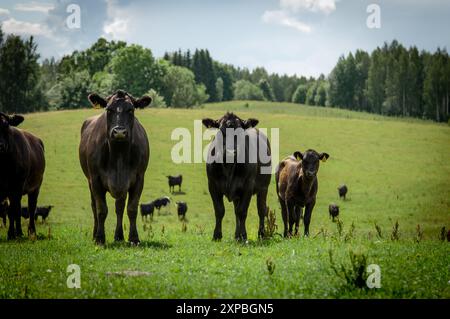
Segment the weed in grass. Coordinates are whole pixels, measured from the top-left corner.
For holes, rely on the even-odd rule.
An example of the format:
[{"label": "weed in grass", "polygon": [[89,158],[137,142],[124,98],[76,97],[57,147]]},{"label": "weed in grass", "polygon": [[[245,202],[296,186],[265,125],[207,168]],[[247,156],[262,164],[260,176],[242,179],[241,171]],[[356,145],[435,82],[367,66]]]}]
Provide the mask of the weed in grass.
[{"label": "weed in grass", "polygon": [[447,227],[443,226],[440,231],[439,235],[438,239],[439,237],[439,240],[444,241],[446,240],[446,228]]},{"label": "weed in grass", "polygon": [[337,265],[334,260],[333,256],[333,252],[330,248],[329,252],[329,256],[331,267],[335,274],[339,277],[346,281],[346,286],[356,288],[367,288],[366,282],[367,272],[367,256],[362,253],[356,253],[351,250],[349,251],[350,265],[343,264]]},{"label": "weed in grass", "polygon": [[396,221],[393,227],[391,235],[391,240],[394,241],[398,241],[400,236],[399,235],[399,225],[398,221]]},{"label": "weed in grass", "polygon": [[420,243],[422,240],[424,236],[424,233],[420,226],[420,224],[418,224],[416,228],[416,237],[415,239],[416,243]]},{"label": "weed in grass", "polygon": [[354,237],[355,225],[353,221],[349,229],[344,238],[345,243],[346,242],[350,240]]},{"label": "weed in grass", "polygon": [[266,219],[265,225],[265,229],[264,234],[265,238],[272,238],[275,234],[275,233],[278,228],[277,224],[276,223],[276,217],[275,210],[271,210],[268,208],[267,207],[267,211],[265,219]]},{"label": "weed in grass", "polygon": [[381,227],[376,223],[375,222],[375,227],[377,234],[378,239],[382,239],[383,238],[382,233]]},{"label": "weed in grass", "polygon": [[344,226],[342,221],[339,219],[338,218],[336,224],[339,237],[339,239],[342,235],[343,231],[343,226]]},{"label": "weed in grass", "polygon": [[273,274],[275,270],[276,265],[275,264],[271,257],[269,257],[266,261],[267,270],[270,276],[273,275]]}]

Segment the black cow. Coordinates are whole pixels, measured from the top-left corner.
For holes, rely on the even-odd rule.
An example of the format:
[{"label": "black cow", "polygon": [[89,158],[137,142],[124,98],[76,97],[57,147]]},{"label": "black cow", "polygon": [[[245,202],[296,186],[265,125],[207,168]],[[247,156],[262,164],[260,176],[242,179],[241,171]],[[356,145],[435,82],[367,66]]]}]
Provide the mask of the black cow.
[{"label": "black cow", "polygon": [[4,201],[0,203],[0,217],[2,220],[3,226],[7,227],[6,226],[6,221],[8,210],[9,205],[7,200],[4,200]]},{"label": "black cow", "polygon": [[28,219],[29,217],[28,208],[24,207],[22,207],[21,210],[21,215],[24,219]]},{"label": "black cow", "polygon": [[167,176],[169,185],[169,188],[170,192],[175,192],[174,187],[177,186],[179,187],[179,190],[177,191],[181,192],[182,176],[183,175],[180,175],[176,176]]},{"label": "black cow", "polygon": [[139,200],[144,186],[144,176],[148,165],[150,148],[145,130],[134,115],[135,109],[147,107],[151,102],[151,98],[147,96],[137,99],[124,91],[120,90],[105,99],[96,94],[90,94],[88,98],[92,105],[104,108],[104,112],[85,121],[81,130],[81,139],[79,149],[80,164],[89,184],[91,195],[91,203],[94,219],[94,228],[93,235],[97,244],[105,244],[105,234],[104,225],[108,210],[105,196],[108,191],[116,201],[115,205],[117,218],[117,222],[114,239],[121,242],[124,238],[123,231],[123,214],[128,195],[127,212],[130,223],[129,241],[134,244],[139,244],[139,239],[136,224]]},{"label": "black cow", "polygon": [[43,222],[44,221],[45,221],[48,216],[50,212],[54,206],[50,205],[50,206],[37,207],[35,215],[35,220],[39,219],[38,218],[38,216],[41,216]]},{"label": "black cow", "polygon": [[222,237],[222,222],[225,212],[223,200],[224,196],[234,204],[236,219],[235,239],[247,241],[247,234],[245,225],[248,209],[252,195],[257,194],[257,206],[259,218],[259,229],[258,234],[260,238],[264,237],[264,219],[267,211],[266,200],[271,177],[271,160],[270,145],[266,136],[255,127],[258,123],[257,119],[242,120],[233,113],[226,113],[223,117],[217,120],[206,118],[202,121],[205,127],[219,129],[209,147],[206,168],[208,179],[208,187],[214,207],[216,222],[213,239],[219,241]]},{"label": "black cow", "polygon": [[153,202],[149,202],[151,203],[141,204],[140,205],[140,209],[142,218],[146,217],[147,216],[151,216],[149,217],[153,218],[153,214],[154,212],[155,206]]},{"label": "black cow", "polygon": [[169,197],[165,196],[157,199],[152,202],[155,208],[158,209],[158,214],[162,207],[165,207],[171,203],[171,201]]},{"label": "black cow", "polygon": [[276,190],[282,210],[282,216],[284,224],[284,236],[288,237],[292,235],[292,229],[295,222],[295,235],[298,235],[299,222],[303,207],[305,207],[305,211],[303,219],[304,223],[304,235],[309,236],[309,228],[312,212],[316,202],[316,196],[318,189],[317,173],[319,169],[319,161],[326,161],[330,156],[326,153],[319,153],[313,150],[307,150],[305,153],[297,152],[283,160],[278,166],[275,173],[276,181]]},{"label": "black cow", "polygon": [[177,213],[180,220],[185,220],[187,209],[188,209],[187,204],[186,202],[177,202]]},{"label": "black cow", "polygon": [[332,219],[333,223],[335,220],[335,218],[339,216],[339,206],[334,203],[331,203],[329,206],[329,214]]},{"label": "black cow", "polygon": [[10,116],[0,112],[0,203],[7,199],[9,203],[8,216],[9,220],[8,239],[13,239],[19,236],[23,236],[21,224],[21,200],[23,195],[28,195],[28,208],[31,213],[31,217],[33,217],[28,226],[28,233],[33,236],[36,232],[34,218],[34,211],[35,211],[45,168],[44,146],[42,141],[37,137],[16,127],[24,121],[24,117],[17,115]]},{"label": "black cow", "polygon": [[338,189],[339,197],[344,199],[345,201],[346,199],[346,195],[348,191],[348,189],[346,185],[342,185],[338,187]]}]

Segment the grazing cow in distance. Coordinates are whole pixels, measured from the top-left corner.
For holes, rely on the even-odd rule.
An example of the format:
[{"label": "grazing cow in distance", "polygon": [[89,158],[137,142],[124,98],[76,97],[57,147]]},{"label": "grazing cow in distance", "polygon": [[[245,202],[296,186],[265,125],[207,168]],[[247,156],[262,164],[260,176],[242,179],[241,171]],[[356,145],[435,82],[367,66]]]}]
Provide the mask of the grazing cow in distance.
[{"label": "grazing cow in distance", "polygon": [[50,212],[54,206],[50,205],[51,206],[47,206],[37,207],[35,215],[35,220],[39,219],[38,218],[38,216],[41,216],[43,222],[44,221],[45,221],[48,216]]},{"label": "grazing cow in distance", "polygon": [[4,201],[0,203],[0,218],[2,219],[2,223],[6,228],[6,222],[8,209],[9,205],[7,200],[4,200]]},{"label": "grazing cow in distance", "polygon": [[177,202],[177,213],[180,220],[185,220],[187,209],[188,209],[187,204],[186,202]]},{"label": "grazing cow in distance", "polygon": [[170,192],[175,192],[174,187],[176,186],[180,187],[179,188],[178,192],[181,192],[182,176],[183,175],[180,175],[176,176],[167,176],[169,185],[169,188]]},{"label": "grazing cow in distance", "polygon": [[450,242],[450,229],[447,233],[447,241]]},{"label": "grazing cow in distance", "polygon": [[335,220],[335,218],[339,216],[339,206],[334,203],[331,203],[329,206],[329,214],[332,219],[333,223]]},{"label": "grazing cow in distance", "polygon": [[310,149],[303,153],[298,151],[281,162],[276,169],[275,175],[276,179],[276,190],[282,210],[282,216],[284,224],[284,236],[288,237],[292,236],[293,226],[295,222],[295,235],[298,235],[299,222],[303,207],[305,207],[304,219],[304,235],[309,236],[309,228],[312,212],[315,205],[318,186],[317,174],[319,169],[319,161],[325,162],[330,156],[326,153],[320,153]]},{"label": "grazing cow in distance", "polygon": [[169,197],[165,196],[157,199],[152,202],[155,208],[158,209],[158,214],[162,207],[165,207],[171,203],[171,201]]},{"label": "grazing cow in distance", "polygon": [[91,94],[87,97],[93,106],[101,107],[106,110],[99,115],[87,119],[82,125],[79,152],[80,164],[88,182],[91,195],[91,203],[94,219],[94,227],[93,236],[97,244],[105,244],[105,232],[104,225],[108,211],[105,195],[108,191],[115,200],[117,221],[114,239],[118,241],[124,240],[123,229],[123,213],[127,202],[127,212],[130,224],[128,241],[134,244],[139,244],[139,238],[136,223],[139,202],[144,184],[144,176],[148,165],[150,148],[146,132],[135,116],[135,109],[144,108],[151,103],[151,98],[147,96],[136,99],[125,91],[119,90],[105,99],[96,94]]},{"label": "grazing cow in distance", "polygon": [[345,201],[346,199],[346,195],[348,191],[348,190],[347,186],[343,184],[344,185],[339,186],[338,189],[339,197],[344,199]]},{"label": "grazing cow in distance", "polygon": [[30,133],[16,127],[24,121],[24,117],[17,115],[8,115],[0,112],[0,203],[8,198],[9,204],[8,212],[9,226],[7,237],[10,240],[23,235],[21,224],[21,200],[23,195],[28,195],[28,209],[32,218],[29,223],[28,230],[29,235],[34,236],[36,232],[34,218],[34,214],[43,178],[45,167],[44,144],[39,138]]},{"label": "grazing cow in distance", "polygon": [[255,128],[259,121],[254,119],[243,120],[234,114],[227,112],[222,118],[215,120],[208,118],[203,119],[202,122],[206,128],[214,128],[219,130],[216,134],[208,149],[208,158],[206,166],[208,181],[208,187],[215,211],[216,223],[213,239],[219,241],[222,237],[222,222],[225,212],[223,199],[225,195],[229,202],[233,202],[236,218],[235,240],[247,241],[247,234],[245,225],[248,209],[252,196],[256,194],[257,198],[257,207],[259,218],[258,238],[264,238],[264,220],[267,210],[266,200],[271,177],[271,156],[270,143],[264,134]]},{"label": "grazing cow in distance", "polygon": [[142,218],[147,217],[145,216],[150,216],[150,218],[153,218],[154,209],[155,207],[153,202],[149,202],[151,203],[141,204],[140,205],[140,209]]}]

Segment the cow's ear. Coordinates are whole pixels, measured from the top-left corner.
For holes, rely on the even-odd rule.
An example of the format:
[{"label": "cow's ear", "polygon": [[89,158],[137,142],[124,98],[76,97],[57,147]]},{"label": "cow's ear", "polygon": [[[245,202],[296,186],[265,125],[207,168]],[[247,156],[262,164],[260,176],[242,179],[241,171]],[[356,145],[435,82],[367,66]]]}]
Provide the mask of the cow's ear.
[{"label": "cow's ear", "polygon": [[219,124],[218,121],[208,118],[206,118],[202,120],[203,125],[207,128],[219,128]]},{"label": "cow's ear", "polygon": [[319,154],[319,158],[322,162],[326,162],[329,157],[329,154],[325,153],[321,153]]},{"label": "cow's ear", "polygon": [[144,96],[134,102],[133,104],[135,108],[144,108],[151,104],[152,100],[152,98],[148,96]]},{"label": "cow's ear", "polygon": [[247,120],[243,121],[243,128],[246,129],[254,127],[256,127],[256,126],[259,122],[259,120],[251,118],[250,118]]},{"label": "cow's ear", "polygon": [[8,122],[10,126],[12,126],[16,127],[24,121],[24,117],[20,115],[11,115],[13,116],[9,116]]},{"label": "cow's ear", "polygon": [[107,101],[101,97],[97,94],[95,93],[91,93],[93,94],[89,94],[88,98],[90,102],[94,108],[105,108],[107,105]]},{"label": "cow's ear", "polygon": [[295,151],[297,152],[294,152],[293,156],[298,160],[299,160],[299,161],[303,159],[303,154],[299,151]]}]

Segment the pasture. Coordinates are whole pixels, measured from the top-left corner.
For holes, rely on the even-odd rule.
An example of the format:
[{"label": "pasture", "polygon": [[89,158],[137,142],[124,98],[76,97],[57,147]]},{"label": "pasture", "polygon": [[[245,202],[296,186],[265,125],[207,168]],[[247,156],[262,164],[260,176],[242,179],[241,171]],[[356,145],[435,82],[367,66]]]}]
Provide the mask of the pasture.
[{"label": "pasture", "polygon": [[[108,197],[109,214],[106,223],[106,247],[97,247],[92,240],[93,220],[87,183],[79,165],[78,152],[81,125],[84,119],[102,111],[92,109],[29,114],[21,127],[38,135],[45,142],[47,166],[38,205],[55,205],[46,223],[37,223],[38,241],[25,238],[7,242],[5,228],[0,229],[0,298],[450,298],[450,243],[438,239],[442,227],[450,228],[450,126],[417,120],[404,120],[328,108],[310,107],[285,103],[235,102],[208,104],[202,109],[153,109],[137,110],[136,115],[147,131],[152,148],[141,203],[169,194],[174,201],[187,201],[188,207],[186,228],[177,218],[175,204],[168,213],[163,207],[159,216],[156,211],[153,221],[144,223],[139,216],[138,227],[141,244],[137,247],[113,241],[116,218],[113,201]],[[174,128],[184,127],[193,132],[193,120],[205,117],[220,118],[226,110],[233,110],[242,118],[254,117],[260,120],[258,127],[280,129],[280,160],[295,151],[310,148],[330,154],[330,160],[320,165],[318,195],[310,226],[311,236],[285,240],[278,235],[266,240],[257,240],[257,225],[256,198],[252,199],[247,220],[248,244],[235,243],[234,238],[235,219],[232,204],[225,202],[226,212],[223,224],[223,239],[220,243],[211,241],[215,222],[212,204],[208,191],[205,164],[174,164],[171,160],[171,133]],[[351,255],[381,267],[381,289],[358,288],[345,280],[342,268],[351,271]],[[282,233],[283,226],[273,176],[268,197],[268,205],[276,214],[277,233]],[[66,285],[68,264],[78,264],[81,269],[81,289],[69,289]],[[183,193],[170,195],[166,175],[183,174]],[[329,219],[328,206],[331,201],[340,204],[341,229]],[[339,200],[336,187],[344,182],[349,188],[348,201]],[[394,225],[398,220],[398,240],[391,240]],[[128,220],[125,213],[125,237],[128,237]],[[375,227],[375,223],[381,230],[381,237]],[[25,231],[28,222],[23,220]]]}]

